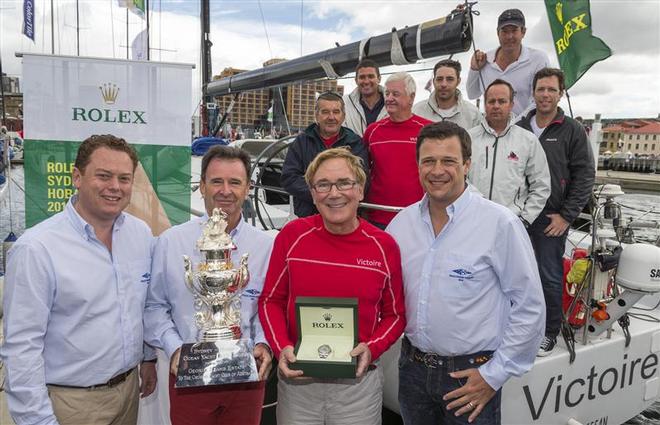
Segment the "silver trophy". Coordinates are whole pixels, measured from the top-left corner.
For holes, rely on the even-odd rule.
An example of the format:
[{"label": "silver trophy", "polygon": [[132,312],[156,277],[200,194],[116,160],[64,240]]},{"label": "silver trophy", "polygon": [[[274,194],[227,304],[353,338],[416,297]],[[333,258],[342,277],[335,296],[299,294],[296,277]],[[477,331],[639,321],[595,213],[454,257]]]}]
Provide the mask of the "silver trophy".
[{"label": "silver trophy", "polygon": [[193,295],[196,310],[195,321],[199,331],[196,343],[182,345],[177,376],[176,387],[187,387],[258,381],[258,374],[250,343],[241,333],[240,297],[249,280],[248,261],[248,253],[242,256],[238,268],[234,268],[231,259],[231,252],[236,248],[227,230],[227,215],[216,207],[204,226],[202,234],[196,245],[203,259],[195,267],[188,256],[184,256],[185,278],[186,285]]}]

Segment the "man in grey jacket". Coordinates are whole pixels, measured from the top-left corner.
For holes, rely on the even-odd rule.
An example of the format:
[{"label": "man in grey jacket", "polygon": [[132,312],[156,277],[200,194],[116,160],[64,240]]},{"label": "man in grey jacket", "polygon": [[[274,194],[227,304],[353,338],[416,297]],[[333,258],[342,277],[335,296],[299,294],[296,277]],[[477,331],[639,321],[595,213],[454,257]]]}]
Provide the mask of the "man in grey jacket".
[{"label": "man in grey jacket", "polygon": [[472,165],[468,174],[470,182],[488,199],[507,207],[517,215],[526,227],[533,223],[543,209],[550,194],[550,175],[545,153],[534,134],[515,125],[512,120],[513,90],[509,82],[497,79],[486,88],[485,101],[486,116],[480,125],[469,130],[472,141]]},{"label": "man in grey jacket", "polygon": [[355,73],[355,80],[357,87],[349,94],[344,96],[345,109],[346,113],[344,126],[352,130],[361,137],[369,124],[387,117],[387,112],[384,106],[384,102],[383,89],[380,85],[381,78],[378,66],[376,62],[370,59],[364,59],[358,63]]},{"label": "man in grey jacket", "polygon": [[477,107],[471,103],[463,99],[461,93],[457,88],[461,81],[461,66],[460,62],[449,59],[440,60],[434,67],[433,72],[433,83],[434,89],[429,98],[416,103],[413,108],[413,113],[435,122],[448,120],[455,123],[467,130],[478,125],[481,120],[481,115]]}]

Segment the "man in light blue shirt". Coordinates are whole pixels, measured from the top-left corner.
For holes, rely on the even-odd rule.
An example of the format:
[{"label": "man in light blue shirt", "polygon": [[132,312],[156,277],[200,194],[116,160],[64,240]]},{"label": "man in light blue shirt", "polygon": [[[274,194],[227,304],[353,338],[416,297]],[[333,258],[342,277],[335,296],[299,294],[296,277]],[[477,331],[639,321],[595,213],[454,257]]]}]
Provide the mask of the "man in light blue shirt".
[{"label": "man in light blue shirt", "polygon": [[[257,313],[257,302],[263,286],[273,241],[271,237],[242,220],[242,206],[249,193],[250,183],[249,179],[250,159],[248,153],[235,147],[216,146],[208,151],[202,160],[200,191],[205,202],[206,215],[169,229],[160,236],[155,244],[152,271],[152,283],[149,289],[145,314],[145,338],[148,343],[163,349],[170,360],[170,418],[173,424],[225,423],[258,424],[260,420],[266,379],[271,367],[272,356],[264,335]],[[183,255],[189,256],[194,265],[203,259],[196,245],[203,228],[214,208],[221,208],[227,215],[227,230],[237,248],[232,253],[231,260],[238,265],[244,252],[249,254],[248,266],[250,279],[241,297],[241,331],[243,336],[249,338],[259,370],[260,382],[208,388],[174,388],[175,376],[182,344],[196,342],[198,338],[193,295],[185,284]]]},{"label": "man in light blue shirt", "polygon": [[520,376],[531,368],[543,334],[545,319],[545,306],[534,254],[524,226],[510,210],[466,190],[465,177],[470,167],[471,147],[468,133],[456,124],[444,121],[424,127],[416,140],[420,180],[425,192],[424,199],[400,212],[387,228],[401,247],[407,322],[399,366],[399,401],[404,422],[414,424],[500,424],[501,387],[512,376]]},{"label": "man in light blue shirt", "polygon": [[150,275],[151,232],[145,223],[123,211],[130,201],[134,174],[138,161],[135,151],[123,140],[110,135],[90,136],[79,148],[72,175],[77,192],[68,202],[64,211],[27,230],[9,251],[4,301],[4,327],[5,341],[0,352],[7,369],[6,390],[10,413],[17,424],[136,424],[140,390],[145,397],[155,389],[155,369],[153,363],[144,363],[140,369],[144,386],[139,390],[137,366],[143,361],[143,311]]}]

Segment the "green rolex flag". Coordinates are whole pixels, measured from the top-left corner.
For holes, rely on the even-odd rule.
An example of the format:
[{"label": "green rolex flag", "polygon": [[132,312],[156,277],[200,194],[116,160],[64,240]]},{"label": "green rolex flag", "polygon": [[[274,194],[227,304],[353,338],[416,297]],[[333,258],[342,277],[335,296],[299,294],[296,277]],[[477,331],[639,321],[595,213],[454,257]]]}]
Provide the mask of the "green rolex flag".
[{"label": "green rolex flag", "polygon": [[589,0],[545,0],[546,7],[556,52],[560,66],[565,75],[565,83],[567,90],[585,74],[592,65],[611,56],[611,50],[601,39],[592,35],[590,8]]}]

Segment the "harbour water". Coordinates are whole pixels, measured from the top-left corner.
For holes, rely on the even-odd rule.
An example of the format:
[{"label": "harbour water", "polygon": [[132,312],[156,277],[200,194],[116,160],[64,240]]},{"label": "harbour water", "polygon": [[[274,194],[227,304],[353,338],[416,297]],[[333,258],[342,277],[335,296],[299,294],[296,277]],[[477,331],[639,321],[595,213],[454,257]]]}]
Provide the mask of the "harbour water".
[{"label": "harbour water", "polygon": [[[615,199],[622,205],[622,214],[625,220],[632,219],[644,223],[645,228],[635,228],[635,236],[638,241],[655,242],[660,235],[660,194],[648,193],[629,193]],[[18,238],[24,231],[25,213],[25,197],[23,181],[23,166],[16,166],[11,171],[11,204],[9,200],[10,194],[6,188],[0,192],[0,240],[4,240],[12,230]],[[624,425],[660,425],[660,400],[650,408],[628,421]],[[385,416],[385,423],[390,424],[401,423],[395,415]],[[4,272],[2,253],[0,251],[0,273]]]}]

